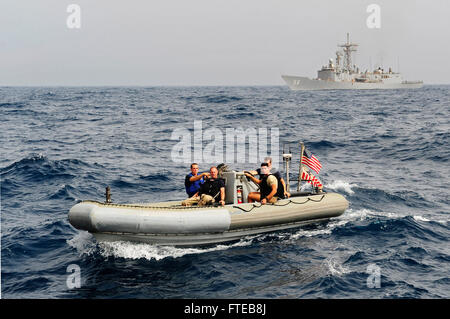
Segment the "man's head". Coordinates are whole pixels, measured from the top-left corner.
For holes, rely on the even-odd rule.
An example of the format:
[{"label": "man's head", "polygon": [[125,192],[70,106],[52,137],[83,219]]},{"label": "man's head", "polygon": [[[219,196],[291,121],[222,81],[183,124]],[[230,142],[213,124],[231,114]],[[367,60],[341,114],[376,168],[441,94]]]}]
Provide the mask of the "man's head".
[{"label": "man's head", "polygon": [[262,163],[261,165],[260,172],[261,170],[261,175],[268,175],[270,173],[269,164],[265,162],[266,163]]},{"label": "man's head", "polygon": [[268,164],[269,170],[272,168],[272,158],[270,157],[265,157],[264,162]]},{"label": "man's head", "polygon": [[197,163],[192,163],[190,167],[191,171],[193,175],[197,175],[199,170],[199,167]]},{"label": "man's head", "polygon": [[214,179],[216,179],[218,176],[218,171],[217,167],[213,166],[210,169],[210,177]]}]

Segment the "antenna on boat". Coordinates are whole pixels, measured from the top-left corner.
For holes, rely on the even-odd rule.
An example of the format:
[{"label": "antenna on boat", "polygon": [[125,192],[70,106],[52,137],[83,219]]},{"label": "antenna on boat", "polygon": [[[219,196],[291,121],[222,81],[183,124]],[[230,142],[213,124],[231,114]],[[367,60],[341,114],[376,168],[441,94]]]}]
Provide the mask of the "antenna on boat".
[{"label": "antenna on boat", "polygon": [[289,151],[287,154],[285,151],[285,145],[283,145],[283,155],[282,153],[284,163],[285,163],[286,182],[286,186],[287,192],[290,192],[290,187],[289,170],[289,162],[291,161],[292,157],[291,149],[289,146]]},{"label": "antenna on boat", "polygon": [[111,200],[111,196],[110,187],[108,186],[106,187],[105,198],[105,203],[107,203],[107,204],[112,202]]}]

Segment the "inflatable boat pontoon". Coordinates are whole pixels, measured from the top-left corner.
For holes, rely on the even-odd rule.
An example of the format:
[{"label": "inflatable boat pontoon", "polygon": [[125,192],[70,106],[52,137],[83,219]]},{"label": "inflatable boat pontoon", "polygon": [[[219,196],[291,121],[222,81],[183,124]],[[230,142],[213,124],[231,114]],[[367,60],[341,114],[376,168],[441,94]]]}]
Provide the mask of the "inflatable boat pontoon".
[{"label": "inflatable boat pontoon", "polygon": [[238,203],[237,188],[242,191],[242,197],[245,201],[249,192],[256,190],[256,186],[246,178],[242,172],[223,172],[223,177],[226,182],[226,206],[185,207],[181,205],[181,201],[174,201],[146,204],[123,204],[103,203],[95,201],[83,201],[75,205],[70,209],[69,218],[71,225],[78,229],[87,231],[93,234],[98,241],[134,241],[161,245],[190,246],[224,242],[236,240],[245,236],[291,228],[326,220],[343,214],[348,206],[347,200],[341,194],[324,192],[319,194],[307,193],[296,193],[288,199],[283,199],[273,204],[262,205],[258,203]]}]

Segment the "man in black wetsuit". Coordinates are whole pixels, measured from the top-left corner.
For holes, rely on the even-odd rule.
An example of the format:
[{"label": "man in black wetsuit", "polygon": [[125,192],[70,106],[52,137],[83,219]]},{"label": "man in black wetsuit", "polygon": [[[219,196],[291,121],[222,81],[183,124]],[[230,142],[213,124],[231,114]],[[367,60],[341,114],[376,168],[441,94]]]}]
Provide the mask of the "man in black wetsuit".
[{"label": "man in black wetsuit", "polygon": [[218,177],[218,169],[214,166],[210,168],[210,176],[201,186],[198,192],[191,197],[183,201],[182,204],[184,206],[191,206],[196,203],[201,206],[212,204],[217,201],[223,206],[225,205],[225,184],[224,180]]}]

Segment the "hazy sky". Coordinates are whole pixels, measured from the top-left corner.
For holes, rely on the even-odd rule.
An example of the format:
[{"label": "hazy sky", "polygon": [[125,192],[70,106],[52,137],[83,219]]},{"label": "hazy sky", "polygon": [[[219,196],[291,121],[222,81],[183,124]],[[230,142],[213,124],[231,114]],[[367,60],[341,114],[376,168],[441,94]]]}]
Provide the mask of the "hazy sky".
[{"label": "hazy sky", "polygon": [[[422,80],[427,84],[450,83],[450,0],[391,0],[387,1],[371,0],[322,1],[284,0],[139,0],[121,1],[91,0],[1,0],[0,15],[0,85],[265,85],[284,85],[281,74],[299,75],[315,77],[317,69],[326,64],[329,58],[334,58],[338,43],[344,43],[348,31],[352,42],[360,44],[355,61],[363,69],[381,64],[386,68],[400,66],[400,70],[408,80]],[[369,29],[365,22],[370,14],[365,11],[370,4],[378,4],[381,9],[381,29]],[[66,11],[69,4],[78,4],[81,9],[81,29],[70,29],[65,22],[70,14]]]}]

